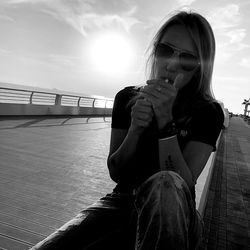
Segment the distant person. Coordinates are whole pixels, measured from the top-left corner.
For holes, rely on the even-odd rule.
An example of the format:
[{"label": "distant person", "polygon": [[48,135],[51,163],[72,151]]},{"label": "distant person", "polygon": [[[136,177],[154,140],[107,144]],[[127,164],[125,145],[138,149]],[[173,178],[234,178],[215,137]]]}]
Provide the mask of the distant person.
[{"label": "distant person", "polygon": [[75,222],[80,224],[77,233],[73,234],[72,249],[100,249],[133,250],[196,249],[202,241],[203,233],[203,221],[196,209],[195,198],[195,184],[205,165],[212,151],[216,151],[216,142],[222,128],[224,116],[220,104],[214,99],[211,89],[211,81],[213,69],[215,52],[215,41],[212,29],[206,19],[197,13],[181,11],[177,13],[164,23],[154,38],[152,44],[152,52],[148,61],[151,69],[150,76],[144,87],[129,86],[123,89],[116,94],[113,108],[110,150],[107,162],[110,175],[112,179],[117,185],[111,194],[104,197],[95,204],[83,211],[82,218]]}]

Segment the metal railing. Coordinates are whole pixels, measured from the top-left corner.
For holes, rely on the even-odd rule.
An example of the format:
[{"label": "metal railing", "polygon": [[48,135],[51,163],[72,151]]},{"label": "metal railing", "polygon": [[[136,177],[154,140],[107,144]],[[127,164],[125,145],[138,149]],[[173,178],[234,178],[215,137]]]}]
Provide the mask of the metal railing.
[{"label": "metal railing", "polygon": [[0,87],[0,103],[4,103],[27,104],[50,105],[74,106],[83,107],[109,108],[112,108],[113,104],[113,99],[107,98],[97,98],[82,96],[73,95],[65,94],[59,94],[39,91],[23,90],[8,88],[4,87]]},{"label": "metal railing", "polygon": [[37,90],[19,89],[4,87],[0,87],[0,105],[5,105],[5,107],[9,107],[15,105],[19,105],[23,107],[25,104],[27,108],[31,106],[39,106],[45,108],[46,106],[49,110],[53,110],[53,107],[58,109],[59,106],[61,110],[68,110],[71,106],[72,110],[77,108],[79,109],[88,108],[88,115],[91,109],[95,110],[100,109],[104,109],[111,110],[113,106],[113,99],[110,98],[89,96],[81,96],[64,93],[57,93],[52,91],[50,92]]}]

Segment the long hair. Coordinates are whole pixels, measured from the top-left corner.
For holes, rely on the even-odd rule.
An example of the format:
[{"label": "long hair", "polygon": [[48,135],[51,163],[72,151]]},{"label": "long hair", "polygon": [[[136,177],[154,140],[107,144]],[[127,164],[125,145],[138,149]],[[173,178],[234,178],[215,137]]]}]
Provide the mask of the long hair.
[{"label": "long hair", "polygon": [[[180,24],[184,26],[188,32],[192,40],[198,56],[200,63],[201,63],[199,69],[196,73],[192,79],[192,93],[195,94],[205,101],[210,101],[215,99],[213,94],[211,82],[212,78],[213,69],[215,53],[215,40],[213,32],[211,26],[205,18],[199,14],[191,11],[179,11],[169,19],[165,22],[156,34],[151,43],[151,52],[148,59],[147,64],[147,69],[150,65],[150,73],[149,77],[154,79],[155,57],[155,49],[160,42],[166,31],[169,27],[176,24]],[[190,89],[190,85],[188,88]]]}]

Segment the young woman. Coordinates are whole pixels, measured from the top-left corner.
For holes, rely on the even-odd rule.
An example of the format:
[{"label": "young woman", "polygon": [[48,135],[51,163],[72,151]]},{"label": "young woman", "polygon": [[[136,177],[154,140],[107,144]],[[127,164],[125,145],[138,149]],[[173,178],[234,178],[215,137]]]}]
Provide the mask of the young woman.
[{"label": "young woman", "polygon": [[[104,197],[95,204],[82,212],[68,227],[60,231],[54,238],[58,236],[57,244],[38,249],[108,249],[131,250],[197,249],[201,241],[203,230],[202,220],[196,210],[195,201],[195,184],[207,161],[212,151],[216,150],[215,145],[222,127],[224,116],[220,106],[213,97],[211,90],[211,82],[215,52],[215,42],[212,30],[208,22],[201,15],[182,11],[171,17],[160,29],[153,40],[152,52],[149,61],[151,71],[149,79],[144,87],[128,87],[118,92],[115,98],[112,117],[112,125],[110,151],[107,162],[110,175],[117,185],[112,193]],[[58,238],[60,232],[64,236]]]},{"label": "young woman", "polygon": [[117,183],[115,190],[116,195],[134,194],[134,204],[136,223],[135,249],[195,249],[202,238],[202,222],[195,208],[195,184],[211,153],[215,148],[216,141],[222,127],[224,117],[220,106],[213,97],[211,89],[211,82],[215,52],[215,39],[210,25],[201,15],[194,13],[180,12],[168,20],[160,29],[154,39],[150,60],[151,70],[150,79],[143,88],[128,87],[120,91],[116,96],[113,110],[110,152],[108,159],[108,166],[111,178]]}]

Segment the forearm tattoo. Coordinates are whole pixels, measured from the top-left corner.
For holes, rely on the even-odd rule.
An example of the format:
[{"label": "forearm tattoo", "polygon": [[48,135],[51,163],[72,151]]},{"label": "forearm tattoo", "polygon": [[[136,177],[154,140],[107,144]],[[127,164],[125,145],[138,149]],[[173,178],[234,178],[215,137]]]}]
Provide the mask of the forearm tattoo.
[{"label": "forearm tattoo", "polygon": [[172,159],[171,155],[168,155],[167,159],[165,161],[165,169],[171,171],[175,171],[175,170]]}]

